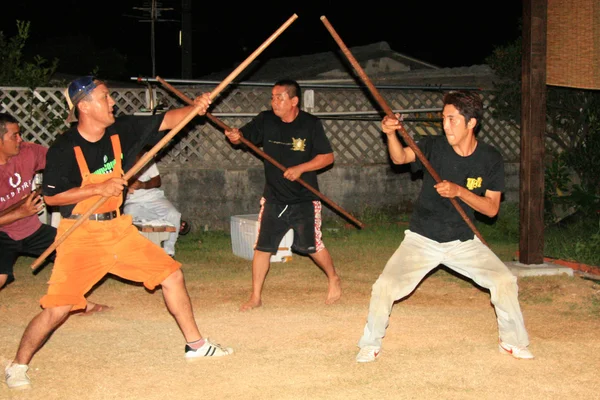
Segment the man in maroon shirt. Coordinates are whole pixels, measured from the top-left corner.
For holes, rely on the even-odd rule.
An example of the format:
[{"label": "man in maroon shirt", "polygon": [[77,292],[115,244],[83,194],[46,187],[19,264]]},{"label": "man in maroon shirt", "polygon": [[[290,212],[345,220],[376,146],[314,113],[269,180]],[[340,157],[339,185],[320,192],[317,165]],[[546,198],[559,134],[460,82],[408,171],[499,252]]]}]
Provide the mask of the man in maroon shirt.
[{"label": "man in maroon shirt", "polygon": [[[46,224],[42,224],[38,216],[43,207],[42,199],[39,194],[33,190],[33,181],[37,172],[45,169],[47,148],[40,145],[23,141],[18,122],[14,117],[6,113],[0,113],[0,269],[0,290],[14,280],[13,267],[18,257],[23,254],[39,257],[54,241],[56,234],[56,228]],[[109,307],[88,302],[88,307],[82,316],[92,312],[105,310]],[[54,253],[48,258],[53,261]]]}]

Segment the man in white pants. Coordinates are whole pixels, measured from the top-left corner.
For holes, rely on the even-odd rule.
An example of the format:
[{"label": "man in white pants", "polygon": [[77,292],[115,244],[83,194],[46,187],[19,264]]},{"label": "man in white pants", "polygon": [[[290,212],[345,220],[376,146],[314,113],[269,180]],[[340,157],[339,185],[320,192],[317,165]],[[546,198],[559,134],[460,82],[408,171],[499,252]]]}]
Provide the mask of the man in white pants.
[{"label": "man in white pants", "polygon": [[162,220],[167,222],[176,228],[175,232],[170,232],[168,239],[163,242],[163,248],[167,254],[174,258],[175,254],[175,244],[178,238],[181,222],[181,214],[169,200],[165,196],[164,192],[160,187],[162,183],[158,168],[155,162],[150,161],[146,167],[142,169],[143,173],[133,180],[128,187],[128,191],[124,206],[123,213],[131,215],[134,221],[143,220]]},{"label": "man in white pants", "polygon": [[[451,205],[449,199],[456,198],[470,220],[476,211],[489,217],[495,217],[499,211],[504,182],[504,166],[501,154],[491,146],[475,138],[483,116],[483,104],[478,92],[448,92],[443,99],[444,107],[442,112],[444,135],[425,136],[416,143],[433,169],[439,173],[442,180],[437,183],[428,171],[424,171],[421,192],[414,208],[409,227],[401,244],[389,260],[373,286],[366,324],[358,344],[360,350],[355,361],[363,363],[375,361],[379,356],[394,303],[408,296],[429,273],[442,264],[490,291],[491,301],[495,308],[499,335],[498,350],[504,354],[509,354],[518,359],[534,359],[528,347],[529,341],[518,299],[517,279],[508,268],[474,233]],[[423,163],[411,147],[404,147],[395,132],[401,127],[398,116],[385,116],[382,122],[382,128],[387,137],[387,144],[391,160],[396,164],[410,164],[414,172],[425,169]]]}]

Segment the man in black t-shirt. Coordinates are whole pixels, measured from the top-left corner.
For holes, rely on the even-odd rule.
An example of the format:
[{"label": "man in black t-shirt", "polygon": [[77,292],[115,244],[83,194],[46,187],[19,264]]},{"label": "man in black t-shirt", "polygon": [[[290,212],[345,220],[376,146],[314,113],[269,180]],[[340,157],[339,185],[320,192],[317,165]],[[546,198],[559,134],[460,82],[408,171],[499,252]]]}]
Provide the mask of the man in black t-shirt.
[{"label": "man in black t-shirt", "polygon": [[186,340],[185,357],[189,359],[230,355],[234,351],[203,338],[197,326],[181,268],[181,264],[170,257],[158,246],[140,234],[132,224],[131,216],[119,214],[123,199],[123,190],[127,184],[122,175],[135,164],[136,156],[145,145],[156,143],[197,107],[202,116],[210,105],[210,94],[206,93],[194,100],[195,105],[172,110],[152,117],[130,116],[115,118],[113,112],[115,103],[105,83],[91,76],[76,78],[69,84],[66,94],[71,110],[69,120],[78,117],[78,123],[56,139],[47,154],[43,190],[46,204],[58,207],[63,218],[58,226],[57,237],[62,237],[82,215],[104,198],[104,203],[56,248],[56,258],[46,294],[40,301],[43,311],[32,319],[25,331],[14,359],[5,370],[6,383],[10,389],[29,388],[31,384],[27,372],[29,362],[53,332],[65,321],[72,310],[84,309],[86,305],[85,294],[109,272],[128,280],[142,283],[149,291],[160,285],[167,308],[174,317]]},{"label": "man in black t-shirt", "polygon": [[363,334],[358,343],[360,350],[356,358],[356,362],[371,362],[378,358],[394,302],[408,296],[428,273],[442,264],[489,290],[496,311],[499,336],[499,351],[519,359],[532,359],[534,355],[528,350],[529,341],[518,299],[517,279],[497,256],[477,238],[448,199],[455,198],[468,217],[472,219],[475,211],[490,217],[496,216],[499,210],[504,183],[504,172],[502,156],[496,149],[476,139],[476,135],[483,113],[483,106],[480,96],[475,92],[449,92],[444,96],[443,125],[445,136],[424,137],[417,145],[434,171],[439,174],[441,181],[437,183],[410,147],[403,147],[395,133],[400,127],[400,119],[387,116],[382,120],[382,128],[386,135],[391,160],[396,164],[410,163],[414,171],[424,170],[422,188],[403,241],[387,263],[383,271],[373,286],[367,320]]},{"label": "man in black t-shirt", "polygon": [[341,297],[341,284],[330,254],[323,244],[321,229],[321,203],[316,195],[295,180],[300,178],[309,185],[318,190],[317,171],[333,164],[334,158],[332,149],[318,118],[300,109],[300,88],[297,82],[292,80],[282,80],[275,83],[272,89],[271,104],[272,110],[262,112],[240,129],[234,129],[224,132],[232,144],[239,144],[241,135],[255,145],[262,145],[264,152],[286,168],[285,173],[265,160],[264,165],[266,182],[260,203],[258,236],[254,251],[252,266],[252,292],[249,300],[240,307],[241,312],[262,306],[261,294],[264,282],[270,266],[270,256],[278,251],[279,244],[289,229],[293,229],[294,237],[292,249],[299,253],[309,255],[318,266],[326,273],[328,280],[328,292],[325,304],[332,304]]}]

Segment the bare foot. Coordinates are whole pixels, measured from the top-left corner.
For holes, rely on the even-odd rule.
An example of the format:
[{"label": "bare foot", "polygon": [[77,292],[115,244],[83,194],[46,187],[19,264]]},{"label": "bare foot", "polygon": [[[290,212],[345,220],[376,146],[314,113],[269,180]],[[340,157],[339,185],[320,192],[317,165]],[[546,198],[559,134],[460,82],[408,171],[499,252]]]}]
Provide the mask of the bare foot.
[{"label": "bare foot", "polygon": [[327,298],[325,303],[329,305],[334,303],[340,299],[341,297],[341,281],[338,275],[336,277],[331,280],[330,279]]},{"label": "bare foot", "polygon": [[77,313],[77,315],[82,316],[86,316],[94,314],[100,312],[104,312],[108,311],[112,309],[113,308],[106,305],[105,305],[89,302],[88,302],[85,309],[81,312]]},{"label": "bare foot", "polygon": [[252,298],[250,298],[250,300],[240,306],[240,311],[247,311],[252,309],[257,308],[262,306],[262,302],[259,298],[259,300],[256,300]]}]

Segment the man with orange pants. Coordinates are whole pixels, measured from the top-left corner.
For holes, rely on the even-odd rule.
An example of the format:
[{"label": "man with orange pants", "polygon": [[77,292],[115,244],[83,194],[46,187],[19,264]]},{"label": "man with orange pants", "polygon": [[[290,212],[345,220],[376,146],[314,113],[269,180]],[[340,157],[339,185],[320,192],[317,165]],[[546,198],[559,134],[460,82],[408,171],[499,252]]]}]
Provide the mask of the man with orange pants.
[{"label": "man with orange pants", "polygon": [[[161,248],[142,236],[132,224],[131,216],[119,214],[123,198],[123,190],[127,184],[122,172],[133,166],[137,155],[145,145],[157,143],[167,130],[174,128],[194,107],[188,106],[153,116],[126,116],[115,118],[113,111],[115,103],[105,83],[91,76],[76,78],[69,84],[66,94],[71,110],[68,121],[78,118],[77,125],[68,130],[55,141],[48,151],[43,187],[44,198],[48,205],[59,207],[62,218],[57,234],[59,238],[101,198],[108,198],[90,217],[67,237],[56,249],[57,254],[47,293],[40,301],[43,311],[33,318],[25,330],[14,360],[5,370],[6,383],[11,390],[31,387],[27,372],[29,362],[49,337],[67,318],[70,311],[84,308],[86,304],[85,294],[109,272],[128,280],[143,283],[150,291],[160,284],[167,308],[174,317],[186,340],[185,355],[186,359],[225,356],[233,353],[233,349],[221,346],[203,338],[195,321],[191,302],[186,288],[180,263],[168,256]],[[194,100],[196,107],[200,105],[200,114],[205,114],[210,102],[209,92]]]}]

